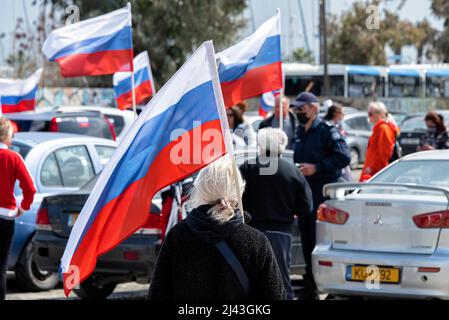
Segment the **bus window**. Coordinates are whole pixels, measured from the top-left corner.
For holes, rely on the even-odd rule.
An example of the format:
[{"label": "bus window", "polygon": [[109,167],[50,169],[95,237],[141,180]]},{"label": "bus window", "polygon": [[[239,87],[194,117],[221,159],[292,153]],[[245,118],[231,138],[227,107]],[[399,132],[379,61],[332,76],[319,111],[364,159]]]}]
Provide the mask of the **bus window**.
[{"label": "bus window", "polygon": [[420,85],[419,77],[405,76],[401,76],[389,75],[389,82],[388,86],[389,90],[389,97],[417,97],[421,96],[420,91],[421,90]]},{"label": "bus window", "polygon": [[[316,76],[303,75],[299,76],[287,76],[285,82],[285,94],[288,96],[295,96],[304,91],[308,91],[313,93],[317,96],[323,96],[323,76],[316,75]],[[344,75],[329,75],[330,89],[330,96],[340,97],[344,96]]]},{"label": "bus window", "polygon": [[383,96],[383,90],[382,86],[381,77],[377,76],[370,75],[354,74],[348,74],[348,96],[351,97],[362,98],[376,96]]},{"label": "bus window", "polygon": [[439,98],[448,98],[449,96],[449,77],[427,76],[426,79],[426,97]]}]

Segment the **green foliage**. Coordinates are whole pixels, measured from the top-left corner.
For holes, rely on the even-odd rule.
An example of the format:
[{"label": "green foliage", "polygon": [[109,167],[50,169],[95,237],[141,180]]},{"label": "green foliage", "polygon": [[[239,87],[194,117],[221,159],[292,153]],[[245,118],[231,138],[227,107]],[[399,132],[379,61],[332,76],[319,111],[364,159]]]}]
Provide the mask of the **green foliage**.
[{"label": "green foliage", "polygon": [[[178,68],[184,63],[186,59],[202,42],[212,39],[217,51],[226,47],[233,43],[236,34],[245,24],[241,14],[246,7],[246,0],[131,0],[133,17],[133,38],[135,54],[145,50],[149,52],[153,73],[157,84],[162,84],[171,77]],[[55,7],[62,11],[66,5],[73,3],[79,7],[81,20],[100,15],[124,7],[129,0],[51,0]]]},{"label": "green foliage", "polygon": [[[383,1],[379,0],[375,0],[371,1],[359,1],[354,3],[351,9],[343,13],[340,17],[334,16],[332,17],[328,27],[329,41],[329,59],[331,63],[378,65],[385,65],[387,61],[385,53],[385,46],[389,46],[396,55],[400,55],[404,46],[412,45],[416,47],[418,52],[418,60],[421,61],[424,56],[428,56],[432,52],[431,48],[437,31],[432,27],[426,18],[414,25],[410,20],[401,20],[398,14],[388,10],[384,9],[381,15],[379,29],[367,29],[366,22],[369,14],[365,10],[371,4],[378,5]],[[404,5],[405,1],[401,1],[398,10]]]},{"label": "green foliage", "polygon": [[292,53],[292,59],[294,62],[305,63],[313,63],[315,60],[313,53],[309,51],[307,51],[303,48],[296,48]]}]

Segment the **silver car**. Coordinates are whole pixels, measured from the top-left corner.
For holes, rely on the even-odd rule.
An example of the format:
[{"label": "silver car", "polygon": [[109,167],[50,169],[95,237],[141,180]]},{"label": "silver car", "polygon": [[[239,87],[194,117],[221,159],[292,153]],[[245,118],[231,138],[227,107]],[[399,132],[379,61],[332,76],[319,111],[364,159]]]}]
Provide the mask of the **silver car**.
[{"label": "silver car", "polygon": [[321,206],[317,215],[317,243],[313,253],[313,273],[320,292],[329,294],[385,297],[449,299],[449,149],[416,153],[405,157],[390,165],[375,176],[367,184],[332,184],[324,187],[324,193],[331,198]]}]

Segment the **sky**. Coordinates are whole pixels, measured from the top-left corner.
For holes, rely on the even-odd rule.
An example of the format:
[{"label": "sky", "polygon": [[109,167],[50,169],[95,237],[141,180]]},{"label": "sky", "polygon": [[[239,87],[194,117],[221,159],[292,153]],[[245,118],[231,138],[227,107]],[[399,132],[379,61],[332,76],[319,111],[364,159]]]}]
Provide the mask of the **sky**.
[{"label": "sky", "polygon": [[[283,19],[282,26],[284,36],[283,43],[283,47],[284,51],[288,52],[296,48],[305,46],[305,39],[300,16],[299,4],[301,4],[303,9],[307,37],[310,48],[318,60],[318,53],[319,43],[317,35],[318,17],[318,4],[319,0],[249,0],[251,3],[244,16],[248,18],[247,29],[242,31],[242,36],[247,35],[252,32],[253,26],[257,27],[275,13],[277,7],[281,8],[282,15]],[[5,58],[12,47],[12,42],[11,35],[14,30],[16,23],[16,19],[19,17],[25,18],[27,14],[29,18],[24,20],[29,22],[32,29],[32,20],[36,19],[39,10],[36,7],[31,5],[32,0],[0,0],[1,5],[0,16],[0,34],[5,33],[5,37],[0,40],[0,66],[4,63]],[[430,8],[431,0],[407,0],[406,4],[403,9],[399,12],[401,18],[406,18],[414,22],[421,20],[426,16],[430,21],[434,27],[441,30],[444,22],[433,17]],[[327,0],[329,12],[333,14],[339,14],[350,7],[355,0]],[[405,58],[413,60],[416,55],[415,50],[409,48],[404,50],[403,54]],[[392,9],[396,8],[401,0],[392,0],[388,7]],[[83,13],[81,12],[81,19],[83,19]]]}]

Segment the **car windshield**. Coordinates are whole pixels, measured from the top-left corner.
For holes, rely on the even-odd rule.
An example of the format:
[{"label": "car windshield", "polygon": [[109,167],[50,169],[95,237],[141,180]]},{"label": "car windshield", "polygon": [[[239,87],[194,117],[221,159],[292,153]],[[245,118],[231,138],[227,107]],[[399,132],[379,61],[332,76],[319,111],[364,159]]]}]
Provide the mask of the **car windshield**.
[{"label": "car windshield", "polygon": [[406,161],[399,161],[389,167],[371,180],[370,182],[377,183],[388,183],[411,184],[440,187],[449,188],[449,161],[445,160],[410,160]]}]

